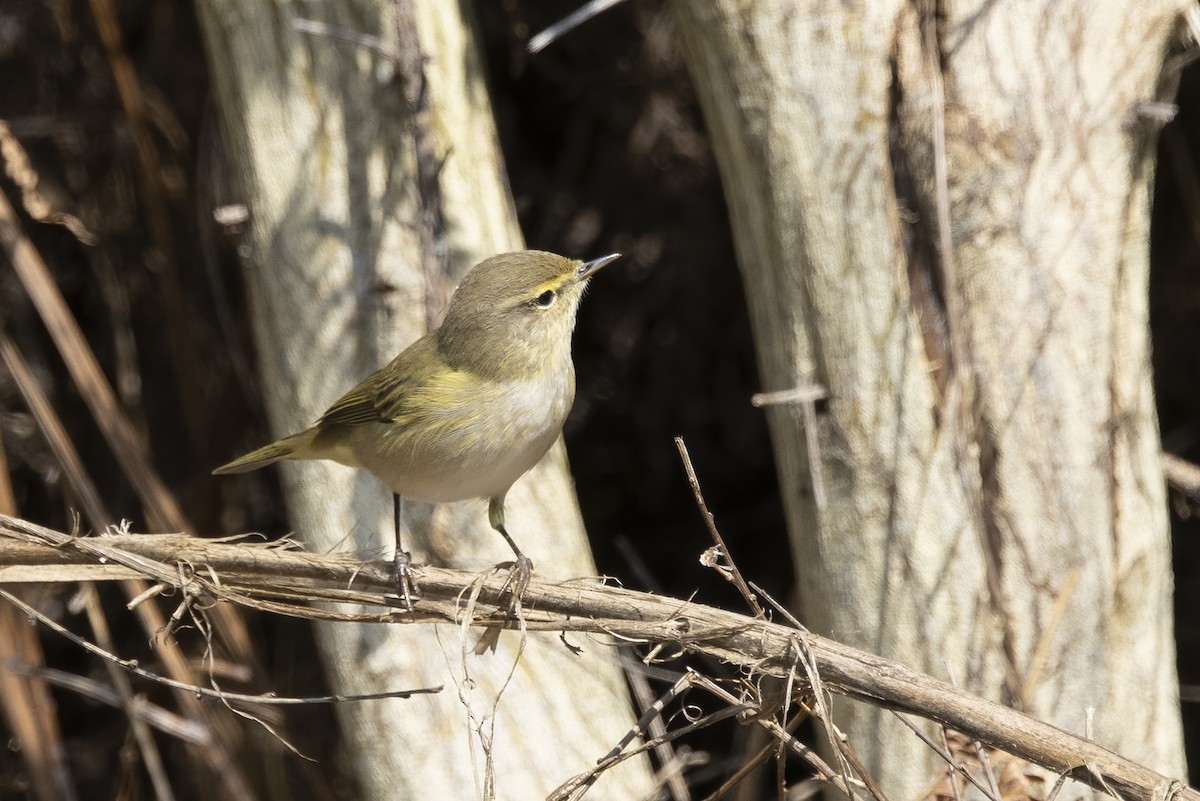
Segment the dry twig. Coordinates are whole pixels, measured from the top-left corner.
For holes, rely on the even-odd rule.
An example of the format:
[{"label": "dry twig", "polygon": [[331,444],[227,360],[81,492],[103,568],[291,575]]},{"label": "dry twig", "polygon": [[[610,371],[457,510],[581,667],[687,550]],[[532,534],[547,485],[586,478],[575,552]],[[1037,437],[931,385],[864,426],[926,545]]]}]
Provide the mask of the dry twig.
[{"label": "dry twig", "polygon": [[[705,557],[701,560],[706,566],[716,568],[722,576],[735,585],[753,611],[756,618],[764,617],[763,609],[734,561],[726,544],[715,523],[714,516],[708,508],[700,487],[697,475],[682,437],[677,436],[674,440],[682,461],[695,501],[708,530],[715,543],[717,552],[710,557],[711,550],[705,552]],[[723,556],[728,566],[720,565],[719,560]]]},{"label": "dry twig", "polygon": [[530,39],[527,45],[527,51],[531,54],[536,54],[554,42],[591,18],[622,2],[622,0],[591,0],[584,5],[563,19],[547,28]]},{"label": "dry twig", "polygon": [[[1134,801],[1200,801],[1199,792],[1061,729],[965,692],[896,663],[810,633],[691,602],[631,591],[591,581],[555,582],[534,578],[525,592],[525,626],[532,631],[581,631],[612,635],[620,642],[670,646],[683,652],[703,653],[742,668],[747,674],[787,679],[800,656],[818,672],[823,687],[830,692],[939,722],[992,746],[1101,790]],[[121,535],[79,539],[14,518],[0,516],[0,582],[19,580],[47,581],[127,577],[131,570],[203,597],[310,618],[367,620],[404,624],[420,621],[449,621],[483,627],[518,624],[507,619],[508,600],[499,576],[488,579],[479,591],[475,614],[464,622],[458,600],[478,578],[473,572],[429,567],[419,568],[424,596],[410,616],[396,595],[389,563],[364,562],[349,554],[318,555],[259,544],[209,541],[181,535]],[[346,614],[307,604],[349,600],[379,611]],[[714,694],[729,691],[700,676]]]}]

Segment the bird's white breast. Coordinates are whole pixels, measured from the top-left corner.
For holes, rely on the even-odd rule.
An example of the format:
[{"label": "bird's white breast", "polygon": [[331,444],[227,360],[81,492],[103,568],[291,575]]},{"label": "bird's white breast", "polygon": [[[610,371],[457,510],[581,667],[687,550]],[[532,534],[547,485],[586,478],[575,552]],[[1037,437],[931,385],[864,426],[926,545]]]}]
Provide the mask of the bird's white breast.
[{"label": "bird's white breast", "polygon": [[[437,436],[404,438],[404,445],[394,448],[363,447],[366,437],[378,437],[382,432],[358,432],[360,447],[356,447],[361,463],[400,495],[416,499],[442,502],[502,496],[520,477],[538,463],[558,437],[573,400],[573,376],[564,382],[526,381],[495,383],[466,402],[449,404],[432,414],[442,417],[449,425],[437,428]],[[461,424],[466,417],[471,424]]]}]

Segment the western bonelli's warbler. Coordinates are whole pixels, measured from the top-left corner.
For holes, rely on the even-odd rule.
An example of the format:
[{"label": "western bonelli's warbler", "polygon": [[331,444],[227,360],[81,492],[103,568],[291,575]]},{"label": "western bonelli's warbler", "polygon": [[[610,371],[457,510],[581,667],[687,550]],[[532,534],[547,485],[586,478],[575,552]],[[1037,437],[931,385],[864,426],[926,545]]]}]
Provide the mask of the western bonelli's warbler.
[{"label": "western bonelli's warbler", "polygon": [[407,603],[410,584],[407,555],[399,545],[399,496],[435,502],[488,498],[490,525],[503,536],[517,557],[511,576],[516,597],[532,572],[532,563],[520,550],[504,526],[505,495],[514,483],[543,457],[558,436],[574,399],[575,379],[570,346],[579,304],[589,279],[621,254],[612,254],[585,263],[539,250],[496,255],[478,264],[466,275],[451,299],[443,323],[338,399],[312,427],[249,453],[215,470],[215,474],[242,473],[281,461],[325,459],[369,470],[396,495],[396,566],[401,589]]}]

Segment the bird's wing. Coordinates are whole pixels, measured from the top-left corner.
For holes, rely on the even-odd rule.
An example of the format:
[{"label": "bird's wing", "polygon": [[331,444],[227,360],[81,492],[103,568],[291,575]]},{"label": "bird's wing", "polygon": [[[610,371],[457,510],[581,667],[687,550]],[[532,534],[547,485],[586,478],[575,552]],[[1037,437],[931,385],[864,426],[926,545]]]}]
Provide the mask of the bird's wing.
[{"label": "bird's wing", "polygon": [[439,373],[446,371],[436,353],[436,340],[431,336],[426,336],[409,347],[388,365],[372,374],[334,403],[320,418],[318,426],[341,425],[359,425],[383,422],[407,422],[414,414],[414,400],[431,381],[435,383]]},{"label": "bird's wing", "polygon": [[374,373],[335,402],[322,416],[318,422],[319,427],[335,425],[358,425],[381,422],[388,418],[382,416],[376,404],[378,396],[378,388],[389,380],[382,369]]}]

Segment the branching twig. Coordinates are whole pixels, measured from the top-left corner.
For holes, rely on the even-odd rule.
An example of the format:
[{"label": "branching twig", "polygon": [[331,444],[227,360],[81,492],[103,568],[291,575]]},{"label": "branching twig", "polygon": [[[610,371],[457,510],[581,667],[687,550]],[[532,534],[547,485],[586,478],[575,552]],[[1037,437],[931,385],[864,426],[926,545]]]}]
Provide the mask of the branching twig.
[{"label": "branching twig", "polygon": [[[659,773],[670,794],[673,801],[691,801],[691,796],[686,782],[683,778],[682,768],[675,769],[681,762],[680,757],[669,742],[660,742],[654,750],[661,766]],[[642,669],[647,666],[634,663],[633,657],[624,652],[619,652],[620,661],[635,700],[644,714],[652,711],[662,700],[653,698],[649,678]],[[659,741],[666,732],[666,727],[660,714],[655,714],[646,721],[646,729],[651,739]]]},{"label": "branching twig", "polygon": [[[685,675],[653,703],[612,750],[597,762],[596,766],[564,783],[551,794],[551,800],[561,798],[576,801],[589,791],[604,770],[633,755],[659,746],[670,741],[665,731],[634,751],[624,755],[621,753],[638,737],[645,739],[651,721],[658,719],[666,705],[670,703],[678,694],[691,685],[689,676]],[[678,732],[672,732],[671,739],[677,736]]]},{"label": "branching twig", "polygon": [[904,715],[894,712],[895,716],[944,761],[956,773],[964,777],[980,791],[990,801],[1002,801],[997,796],[993,795],[992,791],[975,777],[963,766],[954,760],[948,750],[944,750],[940,747],[924,732]]},{"label": "branching twig", "polygon": [[[718,801],[744,780],[755,770],[767,761],[777,750],[777,743],[770,742],[762,748],[743,764],[716,789],[702,801]],[[785,734],[792,735],[798,726],[809,717],[804,713],[793,716],[784,727]]]},{"label": "branching twig", "polygon": [[[819,778],[828,782],[850,798],[855,798],[851,785],[825,762],[815,751],[792,736],[785,728],[772,718],[759,716],[753,719],[755,723],[764,728],[804,760],[817,774]],[[714,682],[704,677],[696,677],[695,683],[730,704],[741,704],[738,698]]]},{"label": "branching twig", "polygon": [[[934,720],[994,747],[1103,791],[1109,788],[1130,801],[1200,801],[1200,793],[1079,737],[891,661],[807,632],[800,648],[794,628],[682,600],[636,592],[594,581],[552,582],[534,577],[523,596],[528,630],[586,631],[612,635],[618,642],[660,645],[682,652],[702,653],[740,667],[747,675],[787,679],[801,652],[829,692]],[[28,522],[0,515],[0,582],[11,580],[8,565],[19,566],[26,580],[36,580],[33,564],[44,565],[43,574],[75,565],[90,565],[92,580],[127,574],[131,565],[148,565],[157,570],[180,562],[198,566],[191,579],[180,578],[173,569],[153,578],[174,584],[187,580],[214,600],[253,604],[272,593],[288,592],[293,600],[320,603],[343,598],[353,577],[357,598],[382,610],[376,620],[409,625],[413,619],[401,608],[389,562],[364,562],[352,554],[313,554],[249,543],[213,542],[181,535],[126,535],[75,539]],[[424,594],[416,606],[418,618],[463,622],[456,600],[477,578],[475,572],[422,566],[418,575]],[[517,625],[506,619],[509,599],[498,576],[483,582],[471,626]],[[219,584],[198,577],[209,572],[221,577]],[[111,564],[117,550],[127,555],[122,564]],[[787,736],[773,719],[777,736]],[[736,696],[729,696],[727,703],[742,704]]]},{"label": "branching twig", "polygon": [[716,560],[709,566],[716,567],[721,575],[734,584],[753,611],[756,618],[762,618],[764,614],[763,609],[738,568],[722,536],[716,526],[713,514],[709,511],[701,490],[698,479],[683,438],[677,436],[674,440],[679,453],[698,508],[708,530],[721,554],[726,560],[728,568],[722,568]]},{"label": "branching twig", "polygon": [[350,702],[396,698],[407,698],[412,695],[436,693],[442,691],[442,686],[357,695],[339,695],[304,697],[282,697],[271,694],[245,694],[222,691],[176,681],[141,668],[135,660],[123,659],[75,634],[8,592],[0,588],[0,599],[6,600],[25,614],[91,653],[130,672],[138,677],[176,689],[223,701],[270,705],[294,705]]},{"label": "branching twig", "polygon": [[117,708],[121,708],[163,732],[192,745],[205,746],[211,744],[211,731],[201,723],[182,716],[137,696],[127,702],[117,690],[93,679],[56,669],[10,663],[4,667],[19,675],[36,677],[95,701]]},{"label": "branching twig", "polygon": [[630,751],[619,751],[615,749],[598,762],[596,766],[584,773],[569,779],[548,796],[547,801],[579,801],[592,785],[601,773],[629,759],[652,750],[662,743],[673,741],[719,722],[749,711],[749,707],[741,704],[734,704],[699,718],[686,725],[671,731]]}]

